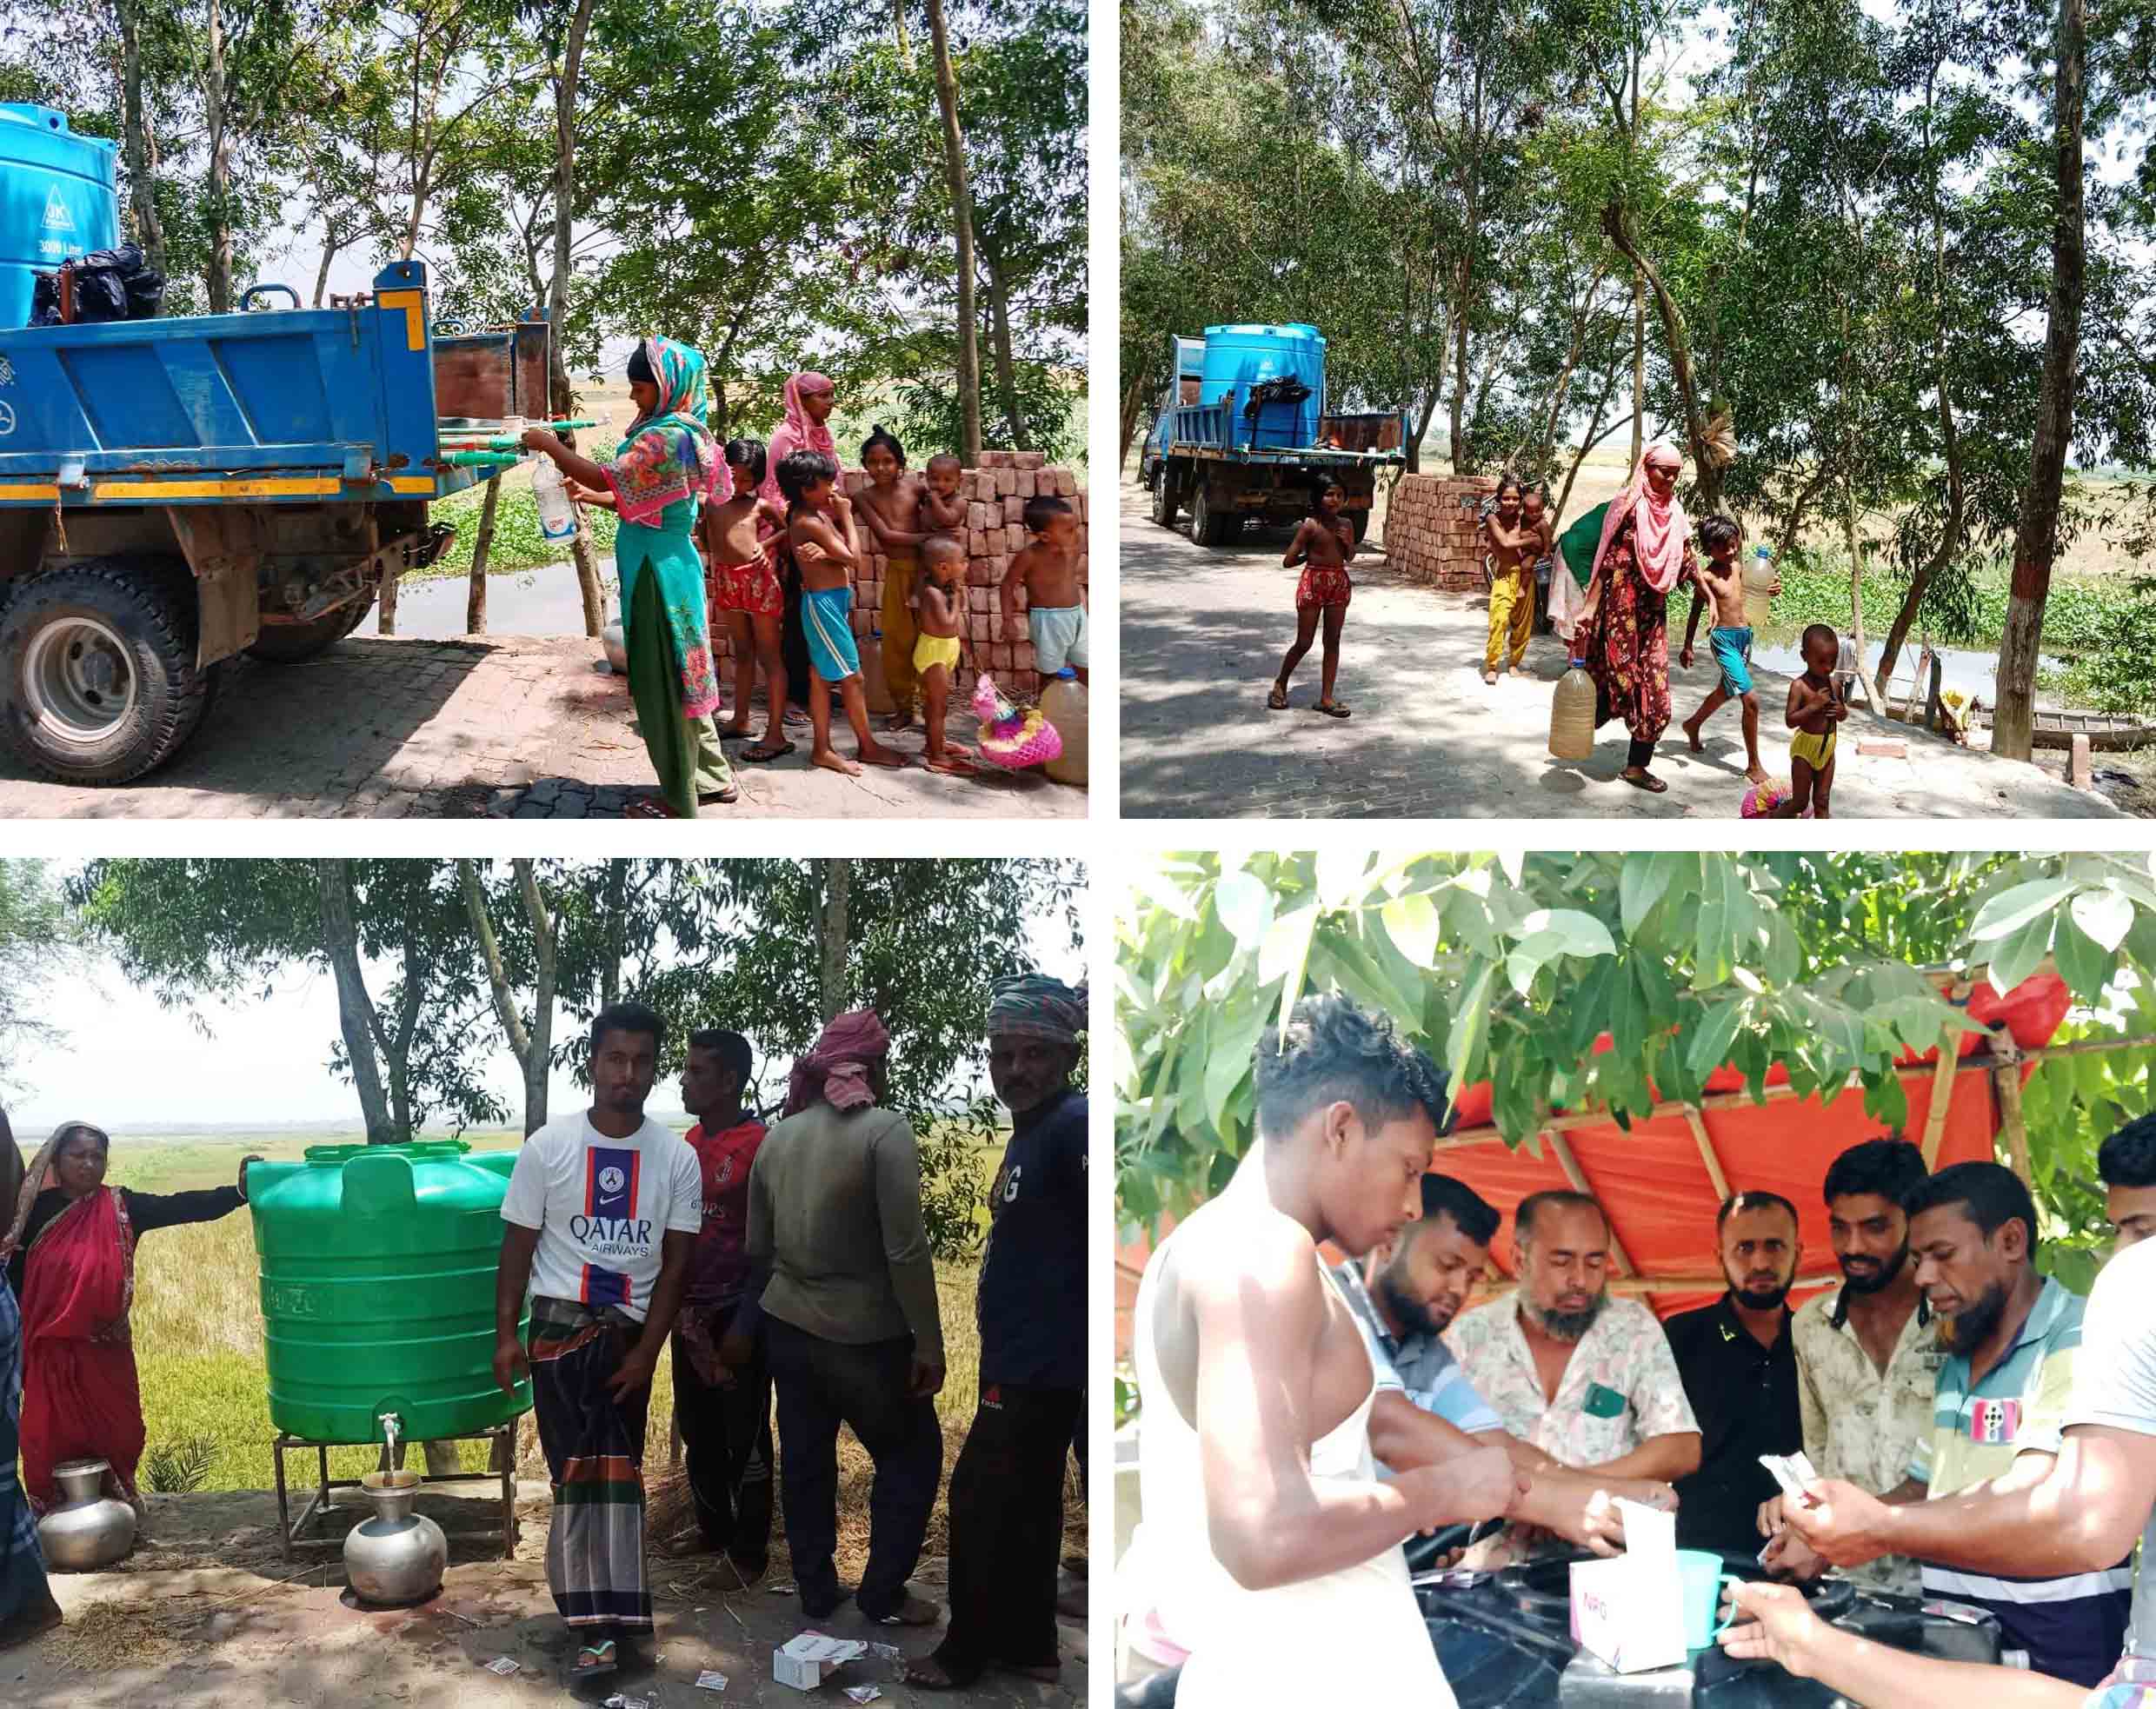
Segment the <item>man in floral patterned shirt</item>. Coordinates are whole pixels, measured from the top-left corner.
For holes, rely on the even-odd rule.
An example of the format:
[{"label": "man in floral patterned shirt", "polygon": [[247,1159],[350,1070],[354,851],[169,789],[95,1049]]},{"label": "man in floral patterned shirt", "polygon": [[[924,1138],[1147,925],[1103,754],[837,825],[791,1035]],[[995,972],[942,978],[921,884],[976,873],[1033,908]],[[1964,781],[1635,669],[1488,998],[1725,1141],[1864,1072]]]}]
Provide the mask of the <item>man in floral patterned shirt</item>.
[{"label": "man in floral patterned shirt", "polygon": [[1611,1297],[1607,1291],[1609,1236],[1607,1220],[1594,1198],[1572,1191],[1547,1191],[1524,1198],[1514,1214],[1521,1287],[1457,1319],[1447,1338],[1476,1389],[1499,1414],[1507,1432],[1570,1466],[1597,1468],[1610,1476],[1673,1480],[1697,1469],[1701,1437],[1665,1334],[1651,1310],[1637,1301]]}]

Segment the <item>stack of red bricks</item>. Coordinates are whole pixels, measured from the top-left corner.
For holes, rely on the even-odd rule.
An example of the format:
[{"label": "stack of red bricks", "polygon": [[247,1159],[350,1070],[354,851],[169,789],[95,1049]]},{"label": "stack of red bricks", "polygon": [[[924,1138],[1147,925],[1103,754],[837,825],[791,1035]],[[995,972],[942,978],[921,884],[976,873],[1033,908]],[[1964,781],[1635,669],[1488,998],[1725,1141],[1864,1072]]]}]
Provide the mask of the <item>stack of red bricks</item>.
[{"label": "stack of red bricks", "polygon": [[1480,506],[1497,485],[1494,476],[1404,475],[1397,482],[1388,501],[1383,530],[1387,563],[1414,578],[1447,590],[1477,590],[1484,587],[1484,547],[1480,535]]},{"label": "stack of red bricks", "polygon": [[[1036,686],[1033,649],[1025,619],[1027,602],[1022,588],[1018,594],[1019,622],[1008,629],[1001,615],[999,587],[1012,557],[1028,542],[1021,515],[1027,500],[1040,495],[1063,496],[1078,517],[1081,582],[1090,586],[1087,569],[1088,496],[1071,468],[1048,466],[1044,452],[986,449],[979,467],[962,472],[960,494],[968,504],[968,633],[973,655],[1004,688],[1030,696]],[[880,671],[868,664],[881,617],[887,556],[875,552],[855,576],[852,623],[872,683],[880,681]],[[847,467],[842,473],[842,489],[852,496],[869,483],[864,471]],[[714,655],[722,660],[731,657],[730,638],[715,625]],[[857,523],[864,547],[872,544],[867,524]],[[960,681],[969,694],[974,675],[962,669]]]}]

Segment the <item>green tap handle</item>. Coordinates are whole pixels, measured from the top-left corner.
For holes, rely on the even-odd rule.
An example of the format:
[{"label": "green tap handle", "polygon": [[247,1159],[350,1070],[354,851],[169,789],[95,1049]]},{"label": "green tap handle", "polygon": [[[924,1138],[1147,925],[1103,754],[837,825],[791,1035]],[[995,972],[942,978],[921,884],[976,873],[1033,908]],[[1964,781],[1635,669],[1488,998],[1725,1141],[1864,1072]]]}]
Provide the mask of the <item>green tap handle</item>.
[{"label": "green tap handle", "polygon": [[492,469],[505,469],[516,466],[519,459],[480,450],[462,449],[447,452],[443,460],[450,465]]},{"label": "green tap handle", "polygon": [[[443,436],[444,443],[466,450],[515,451],[521,448],[521,438],[504,436],[475,438],[452,433]],[[564,431],[595,427],[599,424],[592,421],[565,421],[541,424],[551,431]]]}]

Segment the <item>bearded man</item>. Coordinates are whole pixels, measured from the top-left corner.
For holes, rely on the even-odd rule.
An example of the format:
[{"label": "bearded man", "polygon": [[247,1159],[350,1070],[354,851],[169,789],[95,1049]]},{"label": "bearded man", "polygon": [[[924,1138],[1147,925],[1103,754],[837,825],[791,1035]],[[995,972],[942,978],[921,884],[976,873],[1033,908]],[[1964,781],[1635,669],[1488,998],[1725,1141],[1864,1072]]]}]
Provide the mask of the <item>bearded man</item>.
[{"label": "bearded man", "polygon": [[1689,1400],[1702,1429],[1700,1470],[1677,1482],[1679,1545],[1744,1558],[1756,1553],[1756,1513],[1778,1488],[1759,1456],[1796,1453],[1802,1443],[1796,1365],[1787,1302],[1800,1255],[1796,1208],[1790,1200],[1770,1192],[1733,1194],[1720,1207],[1717,1220],[1719,1258],[1729,1287],[1719,1302],[1670,1318],[1664,1327]]},{"label": "bearded man", "polygon": [[1609,1295],[1607,1284],[1610,1239],[1607,1221],[1599,1204],[1586,1194],[1554,1189],[1523,1198],[1514,1213],[1520,1287],[1456,1319],[1448,1339],[1476,1392],[1493,1406],[1507,1432],[1567,1466],[1595,1469],[1604,1477],[1675,1481],[1697,1470],[1700,1457],[1700,1433],[1661,1326],[1645,1304]]}]

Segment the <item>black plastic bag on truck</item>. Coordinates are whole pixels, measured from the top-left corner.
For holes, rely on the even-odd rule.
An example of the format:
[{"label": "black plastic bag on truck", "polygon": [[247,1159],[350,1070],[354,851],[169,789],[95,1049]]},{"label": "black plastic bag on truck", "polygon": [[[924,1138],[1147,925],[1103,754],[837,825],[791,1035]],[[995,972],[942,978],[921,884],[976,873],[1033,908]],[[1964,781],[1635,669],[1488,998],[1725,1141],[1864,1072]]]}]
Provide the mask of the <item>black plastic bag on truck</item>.
[{"label": "black plastic bag on truck", "polygon": [[128,319],[128,301],[125,283],[118,269],[108,267],[86,268],[78,263],[74,276],[75,298],[73,320],[77,325]]},{"label": "black plastic bag on truck", "polygon": [[61,322],[57,275],[47,272],[33,273],[31,315],[28,324],[32,327],[59,325]]},{"label": "black plastic bag on truck", "polygon": [[127,301],[127,318],[131,319],[155,318],[161,315],[166,284],[165,276],[153,269],[143,267],[126,276],[124,281]]}]

